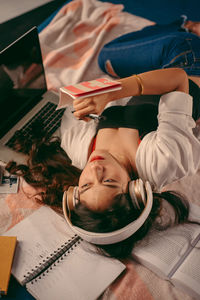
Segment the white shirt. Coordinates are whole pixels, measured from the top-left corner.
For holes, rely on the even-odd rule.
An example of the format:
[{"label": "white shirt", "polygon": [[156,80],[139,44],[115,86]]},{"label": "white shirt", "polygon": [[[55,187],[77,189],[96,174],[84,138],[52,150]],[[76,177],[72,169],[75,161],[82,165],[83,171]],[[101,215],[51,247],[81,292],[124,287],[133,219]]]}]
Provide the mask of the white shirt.
[{"label": "white shirt", "polygon": [[87,162],[88,156],[89,148],[94,137],[96,133],[96,127],[97,125],[94,120],[87,122],[80,120],[76,119],[71,112],[69,108],[67,108],[64,113],[61,124],[61,146],[65,151],[68,155],[71,160],[73,165],[80,169],[83,169]]},{"label": "white shirt", "polygon": [[156,190],[161,190],[164,185],[175,181],[185,176],[196,173],[199,168],[200,159],[200,143],[194,135],[192,130],[196,125],[192,117],[192,108],[193,102],[191,96],[182,92],[172,92],[162,96],[159,103],[158,126],[157,130],[146,135],[141,142],[136,155],[136,165],[139,175],[144,181],[147,180],[151,183],[152,187]]},{"label": "white shirt", "polygon": [[[149,181],[154,190],[160,191],[165,185],[188,175],[196,173],[199,167],[200,161],[200,143],[194,135],[192,129],[196,124],[192,117],[192,97],[184,92],[171,92],[162,96],[159,103],[158,126],[157,130],[146,135],[141,142],[136,153],[136,165],[138,172],[140,178],[145,181]],[[96,133],[96,124],[94,121],[86,122],[75,119],[70,111],[66,109],[61,126],[61,137],[62,141],[61,146],[65,150],[72,161],[72,164],[81,169],[83,169],[87,161],[89,148],[92,140]]]}]

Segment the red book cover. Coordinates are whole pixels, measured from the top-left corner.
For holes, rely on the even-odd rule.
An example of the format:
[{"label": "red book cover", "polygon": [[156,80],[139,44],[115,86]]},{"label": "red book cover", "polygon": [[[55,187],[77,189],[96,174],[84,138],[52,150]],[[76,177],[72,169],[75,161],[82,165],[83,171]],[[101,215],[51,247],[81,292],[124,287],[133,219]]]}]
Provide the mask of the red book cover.
[{"label": "red book cover", "polygon": [[72,85],[70,85],[60,88],[60,96],[59,103],[57,109],[63,108],[73,104],[73,99],[80,98],[85,98],[85,97],[113,91],[121,89],[121,83],[117,81],[108,79],[106,78],[99,78],[91,81],[87,81],[79,83]]}]

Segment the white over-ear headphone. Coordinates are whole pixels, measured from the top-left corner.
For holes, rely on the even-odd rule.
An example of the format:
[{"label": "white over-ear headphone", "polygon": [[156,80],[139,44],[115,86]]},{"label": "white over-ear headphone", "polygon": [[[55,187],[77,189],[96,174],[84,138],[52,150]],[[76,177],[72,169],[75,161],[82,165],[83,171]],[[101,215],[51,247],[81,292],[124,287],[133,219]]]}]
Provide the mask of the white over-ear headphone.
[{"label": "white over-ear headphone", "polygon": [[151,187],[149,182],[144,183],[141,179],[137,179],[137,180],[129,182],[129,193],[132,200],[133,206],[138,209],[144,208],[141,214],[137,219],[120,229],[111,232],[103,233],[97,233],[88,231],[81,228],[72,224],[70,218],[70,213],[79,202],[78,191],[78,186],[74,187],[69,187],[69,189],[63,193],[63,210],[65,218],[68,224],[72,230],[82,238],[87,241],[91,243],[101,245],[112,244],[117,243],[126,239],[135,233],[144,223],[150,214],[153,202],[153,196]]}]

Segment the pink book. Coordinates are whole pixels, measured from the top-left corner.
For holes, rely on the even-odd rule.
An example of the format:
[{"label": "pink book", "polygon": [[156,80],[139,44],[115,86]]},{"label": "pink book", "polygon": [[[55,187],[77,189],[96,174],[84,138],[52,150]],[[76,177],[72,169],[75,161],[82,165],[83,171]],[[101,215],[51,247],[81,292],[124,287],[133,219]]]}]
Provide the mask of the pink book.
[{"label": "pink book", "polygon": [[79,98],[83,98],[100,94],[107,92],[110,92],[121,89],[121,83],[117,81],[108,79],[106,78],[100,78],[91,81],[87,81],[72,85],[65,86],[60,88],[60,94],[59,103],[57,107],[57,109],[64,108],[68,106],[73,105],[73,100]]}]

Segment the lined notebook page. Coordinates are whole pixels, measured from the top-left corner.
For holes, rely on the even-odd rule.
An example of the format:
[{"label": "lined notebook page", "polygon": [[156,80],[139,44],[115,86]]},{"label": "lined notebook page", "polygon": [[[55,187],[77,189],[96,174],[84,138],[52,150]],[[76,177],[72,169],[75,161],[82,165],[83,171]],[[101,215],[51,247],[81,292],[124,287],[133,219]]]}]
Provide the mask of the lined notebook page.
[{"label": "lined notebook page", "polygon": [[[79,239],[74,246],[73,246],[37,278],[26,284],[27,290],[36,298],[42,300],[56,300],[54,299],[64,300],[68,299],[73,300],[95,300],[125,268],[124,264],[117,260],[109,258],[96,254],[93,247]],[[10,230],[6,232],[6,235],[16,235],[18,240],[12,269],[12,273],[22,284],[25,276],[29,272],[36,269],[39,265],[44,263],[51,253],[57,252],[57,249],[70,240],[74,235],[63,218],[56,213],[49,207],[43,206],[18,224]]]},{"label": "lined notebook page", "polygon": [[79,246],[75,247],[60,260],[42,275],[26,285],[29,292],[36,298],[42,300],[56,300],[54,299],[64,300],[68,299],[73,300],[93,300],[100,296],[103,292],[125,268],[123,264],[116,260],[97,255],[93,252],[82,247],[83,241]]},{"label": "lined notebook page", "polygon": [[66,242],[71,238],[73,234],[69,228],[68,228],[64,219],[56,213],[49,207],[43,206],[5,233],[5,235],[10,236],[16,235],[18,241],[12,268],[12,273],[17,279],[21,284],[28,273],[35,269],[39,265],[44,263],[43,259],[44,260],[59,247]]}]

